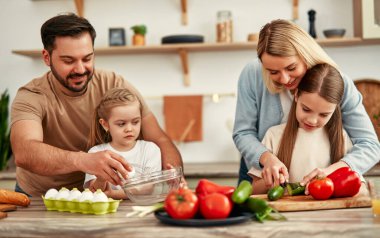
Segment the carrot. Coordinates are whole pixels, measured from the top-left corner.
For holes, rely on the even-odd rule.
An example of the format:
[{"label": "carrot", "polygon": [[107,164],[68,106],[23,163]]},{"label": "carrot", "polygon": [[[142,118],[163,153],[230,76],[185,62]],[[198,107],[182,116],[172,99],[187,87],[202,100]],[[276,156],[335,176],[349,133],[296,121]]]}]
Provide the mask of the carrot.
[{"label": "carrot", "polygon": [[12,191],[4,189],[0,189],[0,203],[12,204],[15,205],[27,207],[30,203],[30,200],[28,196],[22,193]]}]

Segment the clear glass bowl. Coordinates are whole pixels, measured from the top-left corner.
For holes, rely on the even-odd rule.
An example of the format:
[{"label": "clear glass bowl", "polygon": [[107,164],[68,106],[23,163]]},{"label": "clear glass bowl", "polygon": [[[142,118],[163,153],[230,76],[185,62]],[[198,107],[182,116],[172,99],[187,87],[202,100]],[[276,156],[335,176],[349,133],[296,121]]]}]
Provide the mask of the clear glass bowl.
[{"label": "clear glass bowl", "polygon": [[175,189],[179,188],[181,180],[183,173],[181,167],[171,169],[167,170],[157,171],[149,173],[140,174],[136,176],[126,180],[123,186],[123,190],[131,201],[139,205],[151,205],[155,203],[163,201],[166,197],[169,192]]}]

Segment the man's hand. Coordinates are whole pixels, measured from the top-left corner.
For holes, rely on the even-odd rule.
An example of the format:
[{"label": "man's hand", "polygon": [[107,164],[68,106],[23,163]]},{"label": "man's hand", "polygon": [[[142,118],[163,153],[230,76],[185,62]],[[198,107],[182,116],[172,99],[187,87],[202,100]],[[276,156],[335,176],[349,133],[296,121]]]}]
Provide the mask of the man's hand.
[{"label": "man's hand", "polygon": [[280,184],[282,184],[289,180],[289,176],[288,171],[286,167],[276,156],[269,152],[266,152],[261,156],[260,161],[263,166],[262,173],[262,177],[264,180],[266,188],[270,188]]},{"label": "man's hand", "polygon": [[[132,167],[125,161],[123,157],[111,151],[107,150],[105,151],[101,151],[94,153],[85,153],[84,157],[79,158],[76,160],[77,166],[80,170],[90,174],[94,175],[98,178],[100,178],[111,183],[115,185],[122,185],[122,178],[128,178],[128,172],[132,172]],[[122,177],[121,179],[117,173],[119,173]]]},{"label": "man's hand", "polygon": [[158,122],[153,113],[150,113],[142,118],[142,133],[144,140],[153,142],[160,148],[162,160],[163,169],[167,169],[166,166],[169,163],[175,166],[179,166],[183,167],[182,159],[179,151],[172,141],[161,128]]},{"label": "man's hand", "polygon": [[[188,188],[188,185],[186,180],[185,179],[184,175],[182,175],[180,186],[182,188]],[[173,169],[176,168],[172,165],[168,163],[164,168],[165,169]],[[183,167],[182,170],[183,172]]]}]

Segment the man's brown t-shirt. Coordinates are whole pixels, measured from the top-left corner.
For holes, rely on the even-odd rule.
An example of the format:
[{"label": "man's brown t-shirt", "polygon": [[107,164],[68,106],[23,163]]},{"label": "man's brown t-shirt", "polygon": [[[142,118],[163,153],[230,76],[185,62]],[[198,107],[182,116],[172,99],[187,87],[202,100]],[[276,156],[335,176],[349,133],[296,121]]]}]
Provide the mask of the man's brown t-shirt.
[{"label": "man's brown t-shirt", "polygon": [[[59,89],[62,87],[58,81],[50,71],[43,76],[33,80],[19,89],[12,105],[11,114],[11,126],[16,122],[22,120],[33,120],[41,123],[43,130],[43,142],[52,146],[71,151],[86,151],[87,142],[89,138],[89,133],[94,111],[95,108],[106,91],[115,87],[125,87],[138,96],[142,104],[142,117],[146,116],[150,111],[139,92],[130,84],[121,77],[111,72],[96,70],[88,85],[86,92],[82,95],[73,97],[65,94]],[[65,187],[70,189],[75,187],[82,188],[84,179],[84,173],[80,171],[62,175],[46,176],[39,175],[19,167],[17,167],[16,172],[17,181],[20,187],[27,193],[33,196],[39,196],[45,193],[48,189]]]}]

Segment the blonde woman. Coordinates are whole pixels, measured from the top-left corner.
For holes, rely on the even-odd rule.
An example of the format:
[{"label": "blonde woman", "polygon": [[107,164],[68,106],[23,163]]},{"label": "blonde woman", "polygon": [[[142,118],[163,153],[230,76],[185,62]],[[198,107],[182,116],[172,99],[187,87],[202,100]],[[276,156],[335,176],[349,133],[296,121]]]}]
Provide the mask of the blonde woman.
[{"label": "blonde woman", "polygon": [[[284,182],[289,179],[288,168],[260,142],[269,128],[286,122],[293,98],[293,94],[308,69],[317,64],[326,63],[336,68],[336,64],[323,50],[308,33],[292,22],[285,20],[274,20],[263,27],[260,32],[257,50],[258,58],[244,68],[240,76],[238,84],[238,95],[233,136],[235,144],[242,156],[239,174],[239,180],[245,179],[251,181],[247,173],[250,168],[262,169],[262,177],[267,188]],[[361,174],[367,171],[379,161],[380,155],[380,145],[370,120],[362,103],[362,97],[355,87],[352,80],[342,74],[344,85],[344,95],[340,104],[344,128],[347,132],[353,144],[353,148],[338,162],[328,169],[317,168],[307,175],[302,182],[306,183],[319,174],[329,174],[332,169],[347,166]]]}]

